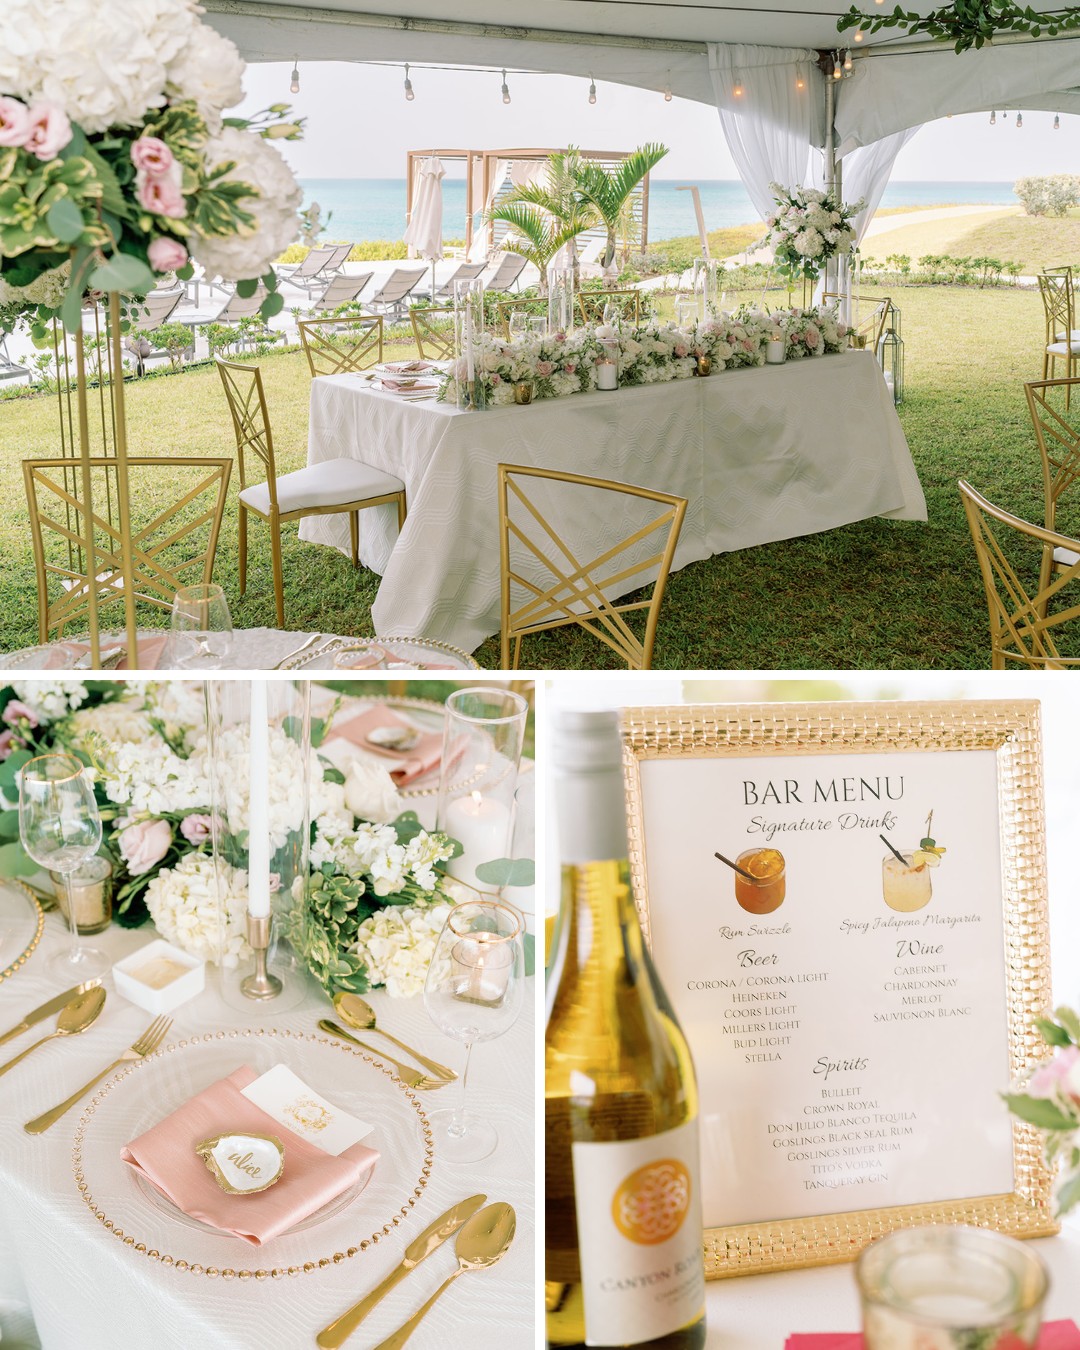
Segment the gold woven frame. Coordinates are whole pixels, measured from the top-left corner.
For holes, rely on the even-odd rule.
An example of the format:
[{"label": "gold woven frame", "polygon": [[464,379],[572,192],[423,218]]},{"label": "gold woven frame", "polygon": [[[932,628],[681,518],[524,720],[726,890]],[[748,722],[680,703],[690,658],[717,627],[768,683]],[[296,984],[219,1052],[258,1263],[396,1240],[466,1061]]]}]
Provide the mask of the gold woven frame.
[{"label": "gold woven frame", "polygon": [[[1045,1013],[1051,1002],[1040,716],[1038,701],[930,702],[704,705],[623,709],[623,729],[630,857],[634,890],[646,940],[651,939],[640,773],[642,760],[945,750],[990,750],[996,752],[1001,839],[1009,1064],[1017,1078],[1049,1054],[1031,1020]],[[1006,1194],[705,1229],[705,1276],[710,1279],[852,1261],[872,1239],[914,1224],[959,1223],[990,1228],[1018,1237],[1045,1236],[1059,1231],[1050,1210],[1051,1177],[1043,1159],[1039,1132],[1019,1122],[1013,1122],[1013,1191]]]}]

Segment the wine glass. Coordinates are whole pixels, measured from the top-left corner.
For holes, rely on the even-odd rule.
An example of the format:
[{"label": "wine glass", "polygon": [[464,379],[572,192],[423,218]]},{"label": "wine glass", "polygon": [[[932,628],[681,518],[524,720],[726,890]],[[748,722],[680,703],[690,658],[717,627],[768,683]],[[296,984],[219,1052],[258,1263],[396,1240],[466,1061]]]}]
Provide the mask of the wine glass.
[{"label": "wine glass", "polygon": [[453,907],[438,938],[425,983],[424,998],[426,1010],[439,1030],[466,1045],[465,1066],[461,1075],[461,1093],[457,1107],[434,1111],[428,1116],[444,1156],[451,1162],[466,1163],[478,1161],[493,1153],[499,1138],[492,1124],[466,1111],[468,1065],[474,1042],[493,1039],[505,1033],[517,1019],[522,1005],[524,976],[523,925],[520,915],[508,906],[493,900],[464,901]]},{"label": "wine glass", "polygon": [[92,784],[85,775],[83,765],[71,755],[55,753],[42,755],[29,761],[21,770],[19,790],[19,828],[23,849],[31,859],[45,869],[62,874],[66,897],[66,914],[72,937],[70,951],[55,953],[46,964],[51,973],[79,982],[104,975],[111,964],[104,952],[81,944],[71,884],[71,875],[97,852],[102,840],[102,824]]},{"label": "wine glass", "polygon": [[228,604],[221,585],[188,585],[177,590],[172,604],[170,655],[169,665],[190,668],[216,668],[222,665],[231,644],[233,627]]},{"label": "wine glass", "polygon": [[546,317],[542,316],[531,316],[529,320],[529,328],[534,337],[542,339],[547,335],[548,327],[548,322]]},{"label": "wine glass", "polygon": [[517,340],[526,336],[529,330],[529,316],[522,310],[518,309],[511,313],[509,321],[509,335],[511,340]]},{"label": "wine glass", "polygon": [[697,306],[694,297],[681,294],[676,297],[675,304],[675,327],[681,330],[689,328],[694,319]]}]

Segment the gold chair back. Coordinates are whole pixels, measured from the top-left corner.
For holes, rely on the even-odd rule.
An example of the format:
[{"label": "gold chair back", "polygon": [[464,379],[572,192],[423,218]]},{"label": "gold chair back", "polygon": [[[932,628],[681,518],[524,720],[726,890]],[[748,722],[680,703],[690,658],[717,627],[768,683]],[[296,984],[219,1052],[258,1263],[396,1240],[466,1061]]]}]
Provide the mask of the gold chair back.
[{"label": "gold chair back", "polygon": [[[565,625],[579,625],[612,649],[632,669],[650,669],[660,607],[687,505],[687,499],[619,482],[530,467],[502,464],[498,466],[501,581],[501,664],[504,669],[518,669],[522,637]],[[640,519],[642,503],[653,503],[661,508],[657,514],[646,510],[644,523],[636,523],[625,537],[583,561],[544,515],[535,498],[543,495],[551,510],[550,484],[620,495],[638,509],[630,514]],[[639,639],[623,616],[638,609],[646,612],[644,634]],[[652,586],[651,597],[617,604],[620,595]],[[514,606],[513,588],[528,598]]]},{"label": "gold chair back", "polygon": [[510,334],[509,326],[512,314],[519,310],[529,311],[539,309],[545,318],[547,310],[546,300],[535,297],[520,297],[512,299],[500,300],[497,306],[497,321],[498,327],[504,337],[509,338]]},{"label": "gold chair back", "polygon": [[1037,278],[1044,309],[1047,345],[1060,340],[1067,340],[1074,329],[1074,297],[1071,271],[1042,272]]},{"label": "gold chair back", "polygon": [[[1071,405],[1071,389],[1080,384],[1076,378],[1025,383],[1024,389],[1040,455],[1044,492],[1044,525],[1047,530],[1057,531],[1056,512],[1058,500],[1069,491],[1080,475],[1080,426],[1075,426],[1054,407],[1054,391],[1064,392],[1066,410]],[[1052,573],[1059,565],[1054,559],[1052,550],[1047,547],[1044,551],[1043,568],[1040,574],[1040,590],[1044,589]]]},{"label": "gold chair back", "polygon": [[[453,317],[454,311],[453,306],[445,307],[415,307],[410,310],[410,318],[420,360],[438,360],[451,359],[454,355],[455,343]],[[447,315],[451,319],[447,327]]]},{"label": "gold chair back", "polygon": [[638,324],[642,321],[642,294],[639,290],[630,288],[599,291],[587,290],[580,291],[575,298],[579,319],[582,325],[597,324],[602,322],[605,308],[610,301],[619,305],[622,320]]},{"label": "gold chair back", "polygon": [[383,316],[340,316],[342,317],[298,320],[298,328],[312,377],[361,371],[381,361],[383,353]]},{"label": "gold chair back", "polygon": [[[851,327],[854,334],[865,339],[865,343],[855,344],[862,345],[876,353],[879,344],[885,332],[893,305],[890,297],[851,295],[852,306],[858,305],[858,322],[853,322]],[[846,298],[842,293],[824,291],[822,295],[822,301],[841,301]],[[865,305],[870,305],[869,313],[863,313]]]},{"label": "gold chair back", "polygon": [[[993,505],[961,478],[959,486],[980,569],[989,612],[992,668],[1003,669],[1008,665],[1039,669],[1056,669],[1080,665],[1080,657],[1062,656],[1055,641],[1064,625],[1080,616],[1080,604],[1052,610],[1053,603],[1061,604],[1061,590],[1080,575],[1080,542],[1023,520]],[[1010,551],[1023,548],[1025,541],[1037,547],[1041,558],[1037,569],[1033,560],[1027,572],[1041,576],[1038,586],[1031,591],[1010,559]],[[1044,555],[1057,549],[1077,559],[1062,569],[1055,579],[1043,585]]]},{"label": "gold chair back", "polygon": [[224,388],[234,428],[241,492],[257,479],[249,479],[249,455],[256,460],[266,480],[270,496],[271,512],[277,512],[276,467],[272,433],[260,368],[252,364],[228,361],[216,356],[216,363]]},{"label": "gold chair back", "polygon": [[[61,637],[67,624],[88,628],[91,590],[99,610],[110,601],[122,602],[124,593],[120,531],[101,507],[117,493],[117,462],[111,455],[76,461],[53,458],[23,460],[23,474],[29,509],[39,602],[38,611],[39,640],[44,644],[54,634]],[[169,610],[177,590],[190,584],[210,584],[232,466],[229,457],[164,457],[128,457],[127,462],[132,507],[131,520],[133,571],[131,581],[136,600]],[[90,474],[93,499],[93,561],[87,560],[84,474]],[[148,480],[142,493],[137,488],[143,479]]]}]

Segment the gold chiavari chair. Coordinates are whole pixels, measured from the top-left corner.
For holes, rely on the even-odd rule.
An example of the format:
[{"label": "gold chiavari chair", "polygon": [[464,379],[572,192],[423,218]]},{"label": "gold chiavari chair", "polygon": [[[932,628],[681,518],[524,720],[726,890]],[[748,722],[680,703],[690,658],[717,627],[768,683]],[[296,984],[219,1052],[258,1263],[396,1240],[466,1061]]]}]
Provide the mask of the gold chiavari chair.
[{"label": "gold chiavari chair", "polygon": [[[271,427],[260,370],[252,364],[230,362],[218,357],[217,364],[231,413],[236,440],[240,482],[238,570],[241,596],[246,592],[247,568],[247,516],[249,512],[269,523],[274,592],[278,627],[285,627],[281,539],[281,524],[310,515],[349,514],[352,565],[359,566],[359,511],[365,508],[393,502],[397,506],[399,531],[406,517],[405,487],[401,480],[350,457],[326,460],[283,475],[277,475]],[[265,480],[250,482],[248,453],[265,475]]]},{"label": "gold chiavari chair", "polygon": [[[440,360],[453,358],[455,346],[453,316],[455,310],[451,307],[415,307],[410,310],[410,318],[420,360]],[[451,319],[447,327],[447,315]]]},{"label": "gold chiavari chair", "polygon": [[[1080,575],[1080,541],[1022,520],[987,501],[964,480],[959,480],[959,486],[980,569],[989,612],[992,669],[1004,669],[1008,665],[1037,669],[1058,669],[1080,665],[1080,657],[1062,656],[1055,641],[1064,626],[1080,616],[1080,604],[1051,609],[1051,603],[1061,604],[1061,590]],[[1044,555],[1065,549],[1078,560],[1045,585],[1041,582]],[[1032,557],[1025,570],[1031,575],[1039,574],[1041,580],[1032,592],[1008,556],[1011,549],[1023,550],[1026,540]],[[1034,557],[1036,547],[1041,558],[1037,564]]]},{"label": "gold chiavari chair", "polygon": [[509,339],[510,331],[510,318],[514,312],[521,310],[537,317],[543,315],[546,319],[546,301],[535,297],[530,297],[499,300],[497,307],[497,325],[503,336]]},{"label": "gold chiavari chair", "polygon": [[631,288],[598,291],[588,290],[581,290],[575,298],[580,322],[585,325],[602,323],[605,309],[609,302],[619,305],[621,319],[637,324],[641,323],[642,313],[642,294],[639,290]]},{"label": "gold chiavari chair", "polygon": [[[619,482],[530,467],[502,464],[498,465],[501,583],[501,668],[518,669],[522,637],[570,624],[582,626],[611,648],[632,669],[650,669],[660,607],[687,505],[687,499]],[[623,538],[582,562],[542,512],[535,499],[542,496],[546,510],[561,509],[561,499],[573,492],[586,497],[590,491],[636,499],[639,509],[629,514],[646,519]],[[631,611],[645,610],[644,636],[639,639],[623,616]],[[618,596],[652,586],[648,599],[617,603]],[[514,606],[512,586],[528,594],[524,602]],[[639,506],[651,502],[662,508],[657,515]],[[564,485],[554,497],[550,485]],[[603,507],[594,506],[604,519]]]},{"label": "gold chiavari chair", "polygon": [[[1078,380],[1061,380],[1025,383],[1024,389],[1040,455],[1044,492],[1044,527],[1052,532],[1057,530],[1056,512],[1059,499],[1070,490],[1080,475],[1080,427],[1072,425],[1053,405],[1054,391],[1064,390],[1067,407],[1073,385],[1080,384]],[[1061,548],[1052,550],[1047,548],[1044,553],[1039,585],[1040,591],[1044,591],[1053,572],[1063,570],[1080,560],[1076,554]]]},{"label": "gold chiavari chair", "polygon": [[[1063,359],[1066,363],[1066,375],[1071,378],[1077,373],[1076,366],[1080,359],[1080,332],[1075,329],[1074,293],[1071,270],[1040,274],[1037,278],[1044,309],[1045,331],[1045,342],[1042,375],[1043,381],[1056,376],[1057,362]],[[1066,390],[1066,408],[1071,403],[1071,390]]]},{"label": "gold chiavari chair", "polygon": [[381,316],[340,316],[340,317],[299,320],[297,325],[312,377],[359,372],[383,360],[383,320]]},{"label": "gold chiavari chair", "polygon": [[[88,626],[91,590],[99,610],[110,601],[121,602],[124,596],[120,530],[108,517],[105,503],[116,498],[117,461],[110,455],[81,461],[53,458],[23,460],[38,592],[39,642],[48,642],[51,635],[62,636],[66,625]],[[168,611],[181,586],[210,583],[232,465],[228,457],[128,457],[127,462],[130,489],[133,572],[131,584],[137,600]],[[82,476],[86,464],[93,496],[93,561],[87,559],[87,525]]]}]

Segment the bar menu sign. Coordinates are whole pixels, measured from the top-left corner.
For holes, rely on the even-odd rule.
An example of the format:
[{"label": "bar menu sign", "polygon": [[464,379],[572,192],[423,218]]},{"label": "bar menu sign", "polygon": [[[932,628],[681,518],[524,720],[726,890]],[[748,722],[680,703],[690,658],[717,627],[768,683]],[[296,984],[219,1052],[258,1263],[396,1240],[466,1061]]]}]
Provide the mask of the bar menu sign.
[{"label": "bar menu sign", "polygon": [[999,1096],[1010,1084],[1009,1008],[999,755],[997,747],[740,755],[729,746],[721,756],[640,757],[630,816],[638,815],[652,954],[694,1055],[700,1090],[704,1226],[715,1229],[1006,1195],[1016,1188],[1013,1126]]}]

